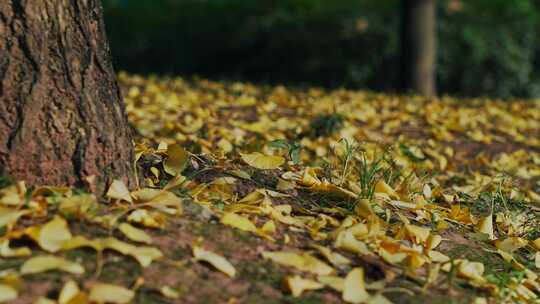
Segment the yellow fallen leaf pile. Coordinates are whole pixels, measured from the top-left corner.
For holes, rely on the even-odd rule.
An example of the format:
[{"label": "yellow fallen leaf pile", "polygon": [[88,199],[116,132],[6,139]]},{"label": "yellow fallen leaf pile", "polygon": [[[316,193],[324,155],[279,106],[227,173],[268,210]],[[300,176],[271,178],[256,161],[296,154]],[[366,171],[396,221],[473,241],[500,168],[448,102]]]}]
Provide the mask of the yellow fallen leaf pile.
[{"label": "yellow fallen leaf pile", "polygon": [[[324,294],[330,303],[397,303],[401,297],[463,297],[475,303],[490,301],[499,303],[540,302],[540,103],[536,101],[460,100],[448,97],[428,100],[417,96],[396,96],[340,89],[328,92],[320,89],[292,90],[282,86],[269,87],[240,83],[224,83],[198,79],[143,77],[121,73],[119,77],[126,101],[129,119],[139,134],[135,148],[137,185],[130,190],[120,178],[111,182],[103,199],[68,187],[28,187],[21,181],[0,188],[0,270],[0,299],[2,303],[25,297],[24,283],[35,276],[59,272],[65,280],[55,299],[41,295],[41,303],[131,303],[142,290],[150,290],[168,300],[188,303],[200,293],[196,289],[188,296],[181,286],[162,285],[150,288],[144,277],[157,265],[195,276],[204,269],[222,277],[220,284],[253,283],[246,275],[246,263],[269,263],[282,271],[280,292],[296,297]],[[216,226],[256,240],[256,244],[230,244],[235,250],[196,240],[202,236],[186,227],[195,220],[203,227]],[[128,283],[101,280],[100,274],[114,261],[134,261],[142,273]],[[165,235],[185,236],[189,254],[178,259]],[[88,250],[95,259],[91,264],[69,256],[76,250]],[[16,261],[20,264],[3,267],[3,261]],[[224,302],[238,303],[238,294]],[[98,227],[102,233],[93,233],[90,227]]]}]

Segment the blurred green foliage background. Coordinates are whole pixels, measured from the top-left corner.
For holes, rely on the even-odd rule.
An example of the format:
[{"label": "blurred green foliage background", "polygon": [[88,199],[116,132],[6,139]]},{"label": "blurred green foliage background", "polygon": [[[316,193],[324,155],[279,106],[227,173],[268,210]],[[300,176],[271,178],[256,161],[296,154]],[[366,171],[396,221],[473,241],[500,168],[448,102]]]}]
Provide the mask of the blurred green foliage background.
[{"label": "blurred green foliage background", "polygon": [[[390,91],[398,87],[400,0],[104,0],[106,24],[117,70],[139,73],[181,74],[186,75],[197,74],[207,77],[305,85],[340,86]],[[521,97],[540,97],[540,2],[533,0],[439,0],[437,13],[438,23],[437,84],[439,92],[462,96]]]}]

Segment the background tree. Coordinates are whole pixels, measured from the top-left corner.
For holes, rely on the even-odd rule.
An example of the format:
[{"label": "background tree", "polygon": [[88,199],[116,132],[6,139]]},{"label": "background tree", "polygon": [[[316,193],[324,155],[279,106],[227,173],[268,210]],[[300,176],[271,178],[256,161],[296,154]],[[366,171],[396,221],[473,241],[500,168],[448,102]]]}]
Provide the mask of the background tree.
[{"label": "background tree", "polygon": [[435,73],[436,51],[436,0],[401,0],[401,15],[401,45],[400,68],[400,83],[404,91],[412,90],[414,92],[430,97],[436,95]]},{"label": "background tree", "polygon": [[89,176],[95,176],[97,186],[94,190],[101,191],[111,178],[122,178],[130,184],[133,160],[132,141],[124,107],[111,63],[110,54],[103,23],[101,2],[97,0],[49,0],[45,1],[27,0],[1,0],[0,5],[0,171],[17,179],[23,179],[30,183],[81,186]]}]

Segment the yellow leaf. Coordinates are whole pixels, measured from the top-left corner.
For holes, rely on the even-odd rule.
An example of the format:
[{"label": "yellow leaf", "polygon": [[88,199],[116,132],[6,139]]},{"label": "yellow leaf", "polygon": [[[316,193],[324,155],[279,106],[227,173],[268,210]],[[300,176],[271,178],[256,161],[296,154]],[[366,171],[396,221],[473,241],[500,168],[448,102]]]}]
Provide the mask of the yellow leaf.
[{"label": "yellow leaf", "polygon": [[88,215],[88,212],[98,207],[96,197],[92,194],[80,194],[82,195],[77,195],[62,199],[60,202],[59,209],[63,215],[70,216],[79,216],[83,217]]},{"label": "yellow leaf", "polygon": [[0,303],[6,303],[12,301],[13,301],[18,298],[18,293],[16,289],[9,285],[4,284],[0,284]]},{"label": "yellow leaf", "polygon": [[430,250],[436,248],[442,241],[442,237],[439,235],[434,234],[430,234],[430,235],[428,238],[426,245],[426,249]]},{"label": "yellow leaf", "polygon": [[343,292],[344,288],[345,281],[343,278],[335,276],[329,276],[324,275],[316,277],[318,278],[316,279],[321,283],[339,292]]},{"label": "yellow leaf", "polygon": [[256,190],[248,194],[236,203],[243,204],[248,204],[255,205],[259,204],[265,200],[266,196],[263,191],[258,190]]},{"label": "yellow leaf", "polygon": [[118,228],[127,238],[133,241],[147,244],[151,244],[152,243],[152,239],[151,238],[147,233],[142,230],[132,226],[132,225],[125,223],[121,223]]},{"label": "yellow leaf", "polygon": [[109,284],[98,283],[93,285],[90,289],[89,294],[89,298],[90,302],[103,303],[124,304],[132,301],[135,295],[134,291],[125,288],[121,286]]},{"label": "yellow leaf", "polygon": [[86,293],[81,292],[76,282],[72,280],[70,280],[65,283],[60,292],[58,299],[58,304],[71,304],[86,303]]},{"label": "yellow leaf", "polygon": [[21,274],[32,274],[44,272],[52,270],[59,270],[75,274],[80,274],[84,273],[84,268],[80,264],[66,260],[62,258],[49,255],[41,256],[34,257],[29,259],[22,265],[20,270]]},{"label": "yellow leaf", "polygon": [[363,303],[367,301],[370,297],[365,288],[364,276],[364,272],[363,268],[353,268],[347,275],[345,279],[344,285],[344,289],[342,295],[343,300],[348,303]]},{"label": "yellow leaf", "polygon": [[470,279],[477,282],[483,282],[486,280],[482,277],[484,270],[484,266],[482,263],[478,262],[472,262],[465,260],[464,260],[459,264],[458,269],[458,274],[463,277]]},{"label": "yellow leaf", "polygon": [[163,218],[154,213],[151,213],[144,209],[138,209],[134,211],[128,216],[128,221],[133,222],[131,223],[136,223],[149,228],[162,228],[164,223]]},{"label": "yellow leaf", "polygon": [[416,253],[411,253],[410,255],[409,253],[408,266],[412,269],[416,269],[421,267],[428,261],[426,257],[420,254]]},{"label": "yellow leaf", "polygon": [[374,215],[374,213],[371,207],[370,201],[366,199],[360,199],[357,203],[354,210],[356,213],[358,215],[364,218],[367,218],[373,215]]},{"label": "yellow leaf", "polygon": [[0,190],[0,204],[8,206],[19,206],[25,203],[26,188],[25,183],[21,181],[15,185],[10,186]]},{"label": "yellow leaf", "polygon": [[503,240],[499,240],[495,241],[495,246],[499,249],[506,252],[511,253],[527,245],[528,244],[526,240],[522,238],[518,237],[510,237]]},{"label": "yellow leaf", "polygon": [[238,215],[234,213],[225,213],[221,219],[221,223],[244,231],[253,232],[258,232],[257,228],[248,218]]},{"label": "yellow leaf", "polygon": [[170,145],[167,150],[168,154],[168,158],[164,161],[163,165],[165,172],[173,176],[180,175],[187,165],[189,158],[189,154],[182,146],[178,144]]},{"label": "yellow leaf", "polygon": [[63,243],[61,250],[71,250],[83,247],[90,247],[97,251],[99,251],[103,250],[103,246],[101,241],[99,240],[89,240],[87,239],[83,236],[76,236],[71,239]]},{"label": "yellow leaf", "polygon": [[82,247],[90,247],[98,251],[108,249],[116,251],[124,255],[130,256],[136,259],[142,267],[147,267],[155,260],[162,258],[163,256],[162,252],[157,248],[146,246],[135,246],[112,237],[101,239],[89,240],[81,236],[78,236],[64,243],[63,250],[70,250]]},{"label": "yellow leaf", "polygon": [[14,225],[18,220],[21,216],[26,214],[30,211],[22,210],[15,210],[7,208],[4,208],[0,207],[0,228],[7,226]]},{"label": "yellow leaf", "polygon": [[493,215],[490,213],[489,215],[481,219],[480,220],[476,227],[479,233],[480,232],[488,235],[488,239],[491,240],[495,240],[496,238],[494,234],[493,225]]},{"label": "yellow leaf", "polygon": [[160,288],[160,293],[167,298],[172,299],[177,299],[180,297],[180,293],[174,289],[168,286],[164,286]]},{"label": "yellow leaf", "polygon": [[535,264],[536,268],[540,269],[540,252],[536,252],[535,255]]},{"label": "yellow leaf", "polygon": [[72,236],[66,221],[60,216],[55,216],[53,219],[42,226],[38,226],[30,227],[25,232],[38,243],[40,247],[47,251],[52,252],[56,252],[62,248],[64,242],[71,240]]},{"label": "yellow leaf", "polygon": [[399,196],[397,192],[383,180],[379,180],[376,184],[374,190],[375,193],[383,193],[387,195],[391,198],[395,199],[399,199]]},{"label": "yellow leaf", "polygon": [[249,180],[251,180],[251,176],[246,171],[240,170],[233,170],[226,172],[237,177]]},{"label": "yellow leaf", "polygon": [[273,220],[269,220],[261,227],[260,231],[265,234],[272,234],[276,232],[276,226]]},{"label": "yellow leaf", "polygon": [[427,252],[427,256],[431,259],[432,262],[439,263],[444,263],[450,261],[450,257],[449,257],[445,255],[440,252],[434,250],[430,250]]},{"label": "yellow leaf", "polygon": [[129,191],[127,187],[123,181],[119,180],[113,180],[113,181],[108,190],[106,194],[107,197],[110,198],[120,200],[124,200],[131,203],[133,202]]},{"label": "yellow leaf", "polygon": [[348,230],[341,231],[338,235],[334,243],[334,247],[343,249],[357,254],[364,255],[372,255],[372,253],[364,242],[357,240],[354,235],[352,229],[346,229]]},{"label": "yellow leaf", "polygon": [[293,276],[287,276],[284,280],[284,284],[288,291],[295,297],[299,297],[304,291],[309,290],[313,290],[320,289],[324,287],[324,285],[318,282],[300,277],[300,276],[295,275]]},{"label": "yellow leaf", "polygon": [[153,247],[149,247],[145,246],[146,247],[133,247],[129,253],[132,256],[137,260],[142,267],[147,267],[155,260],[162,258],[163,256],[162,252],[158,249]]},{"label": "yellow leaf", "polygon": [[430,229],[425,227],[422,227],[410,224],[406,224],[405,226],[405,230],[406,234],[411,241],[417,244],[421,244],[425,243],[430,235]]},{"label": "yellow leaf", "polygon": [[320,245],[314,244],[311,246],[318,250],[320,254],[324,257],[331,263],[336,266],[338,266],[350,264],[350,260],[342,255],[336,252],[334,252],[328,248]]},{"label": "yellow leaf", "polygon": [[21,247],[14,249],[10,248],[9,245],[9,240],[5,240],[0,243],[0,256],[5,258],[16,257],[28,256],[31,255],[31,250],[27,247]]},{"label": "yellow leaf", "polygon": [[136,259],[142,267],[146,267],[150,265],[153,261],[162,257],[163,255],[159,249],[152,247],[138,247],[121,241],[111,237],[109,238],[102,240],[102,247],[105,249],[111,249],[116,251],[124,255],[129,255]]},{"label": "yellow leaf", "polygon": [[393,304],[393,303],[381,294],[377,294],[370,298],[368,304]]},{"label": "yellow leaf", "polygon": [[198,261],[204,261],[210,264],[220,271],[232,278],[235,276],[236,272],[234,266],[223,257],[212,252],[203,249],[198,246],[194,245],[192,248],[194,258]]},{"label": "yellow leaf", "polygon": [[53,300],[49,299],[45,297],[41,297],[37,299],[33,304],[57,304],[57,302]]},{"label": "yellow leaf", "polygon": [[217,142],[217,145],[223,152],[228,153],[232,151],[234,147],[233,146],[229,141],[223,138]]},{"label": "yellow leaf", "polygon": [[402,262],[407,258],[407,254],[404,252],[391,252],[381,247],[378,252],[382,259],[387,262],[391,264],[397,264]]},{"label": "yellow leaf", "polygon": [[249,154],[241,154],[241,158],[249,165],[255,168],[260,169],[275,169],[281,166],[285,161],[284,157],[279,156],[275,156],[265,155],[258,152],[254,152]]},{"label": "yellow leaf", "polygon": [[313,273],[319,275],[328,275],[334,272],[334,269],[325,263],[314,257],[306,253],[299,254],[292,252],[281,251],[281,252],[266,252],[262,252],[263,258],[271,260],[276,263],[281,265],[293,267],[299,270]]},{"label": "yellow leaf", "polygon": [[533,247],[535,247],[535,249],[540,251],[540,238],[538,238],[533,241],[532,242]]},{"label": "yellow leaf", "polygon": [[279,191],[285,191],[294,189],[296,186],[297,185],[293,182],[285,180],[281,178],[278,178],[278,182],[276,186],[276,189]]}]

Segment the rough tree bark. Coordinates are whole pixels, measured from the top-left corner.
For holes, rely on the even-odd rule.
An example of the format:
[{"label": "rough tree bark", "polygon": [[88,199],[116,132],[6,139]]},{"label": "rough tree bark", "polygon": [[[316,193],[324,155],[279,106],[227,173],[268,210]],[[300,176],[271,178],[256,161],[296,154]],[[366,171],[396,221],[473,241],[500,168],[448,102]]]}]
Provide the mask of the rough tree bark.
[{"label": "rough tree bark", "polygon": [[402,5],[401,10],[401,52],[400,83],[402,91],[411,91],[429,97],[436,96],[435,72],[436,50],[436,0],[401,0]]},{"label": "rough tree bark", "polygon": [[31,184],[83,185],[86,177],[94,175],[97,181],[95,191],[103,191],[105,185],[113,178],[122,178],[128,185],[132,183],[132,169],[133,157],[131,136],[124,107],[111,63],[109,48],[105,33],[100,0],[0,0],[0,172],[18,180],[22,179]]}]

